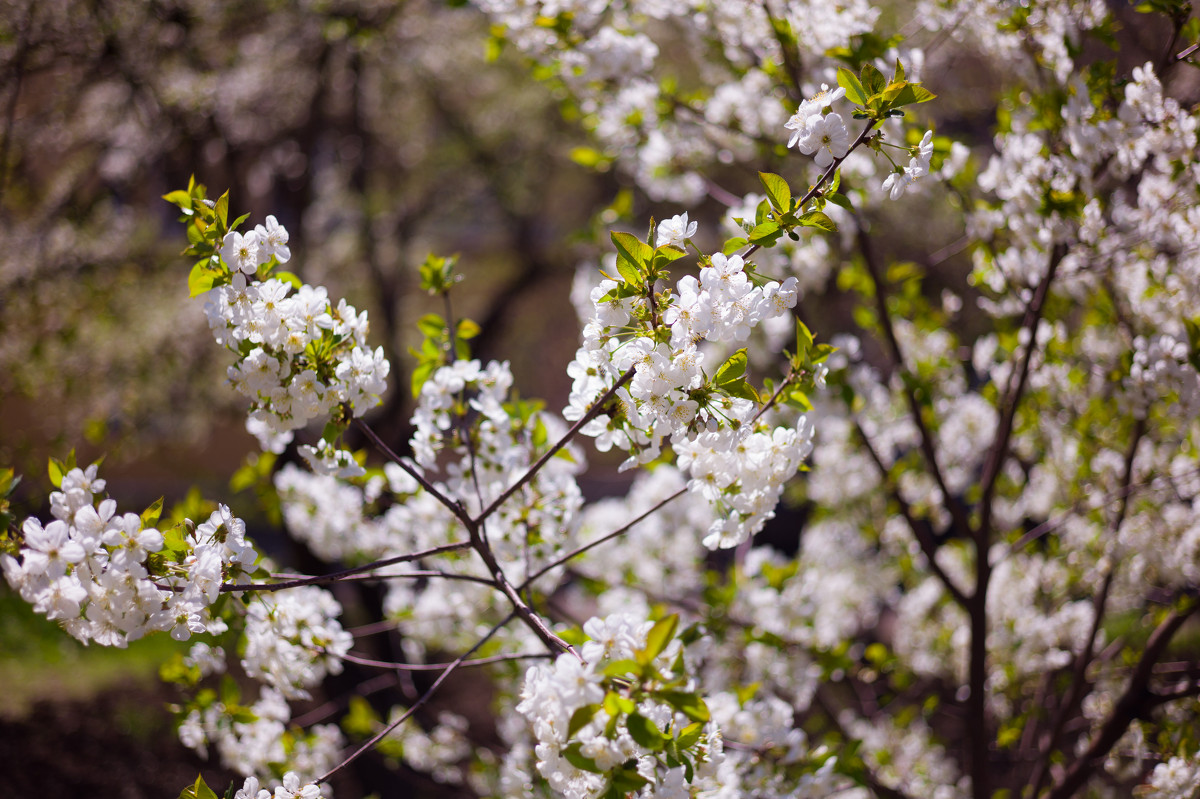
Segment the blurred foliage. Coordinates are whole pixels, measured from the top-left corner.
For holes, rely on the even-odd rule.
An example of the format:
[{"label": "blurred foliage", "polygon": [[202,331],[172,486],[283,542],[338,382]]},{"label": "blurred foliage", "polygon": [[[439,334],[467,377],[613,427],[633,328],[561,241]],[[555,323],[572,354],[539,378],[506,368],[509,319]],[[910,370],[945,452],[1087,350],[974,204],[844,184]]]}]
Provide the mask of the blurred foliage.
[{"label": "blurred foliage", "polygon": [[[564,243],[612,190],[570,160],[574,142],[549,92],[508,59],[485,64],[486,25],[474,11],[425,0],[401,3],[365,0],[212,4],[203,0],[0,0],[0,406],[0,461],[24,470],[51,445],[86,441],[113,453],[118,464],[166,442],[188,445],[212,437],[212,425],[239,426],[236,398],[224,388],[225,355],[212,345],[197,303],[187,301],[186,273],[170,207],[159,198],[192,174],[218,191],[228,188],[255,223],[271,212],[292,231],[296,272],[372,312],[374,338],[395,360],[411,345],[406,322],[425,313],[427,299],[415,292],[418,265],[429,250],[458,251],[480,294],[469,311],[493,337],[511,322],[515,300],[554,273],[568,279],[575,258]],[[393,390],[379,416],[403,422],[406,391]]]}]

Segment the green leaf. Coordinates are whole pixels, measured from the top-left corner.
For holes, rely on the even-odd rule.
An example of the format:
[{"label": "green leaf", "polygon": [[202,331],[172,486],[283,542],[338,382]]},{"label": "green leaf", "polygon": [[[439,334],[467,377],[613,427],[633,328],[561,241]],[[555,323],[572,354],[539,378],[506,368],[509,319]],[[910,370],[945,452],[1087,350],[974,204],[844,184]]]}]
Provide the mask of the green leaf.
[{"label": "green leaf", "polygon": [[665,745],[665,736],[651,720],[636,712],[629,715],[626,721],[626,727],[634,741],[644,748],[654,752],[662,751]]},{"label": "green leaf", "polygon": [[638,773],[634,767],[625,766],[613,773],[612,778],[611,789],[620,797],[626,797],[639,791],[651,782]]},{"label": "green leaf", "polygon": [[155,526],[160,518],[163,507],[163,497],[160,497],[145,510],[140,516],[143,528],[151,528]]},{"label": "green leaf", "polygon": [[193,267],[189,275],[188,281],[189,297],[194,298],[212,289],[220,273],[211,266],[209,261],[200,261]]},{"label": "green leaf", "polygon": [[298,290],[303,286],[303,282],[298,276],[291,272],[285,271],[278,271],[273,276],[283,282]]},{"label": "green leaf", "polygon": [[785,403],[806,413],[813,410],[813,406],[806,393],[801,389],[797,387],[793,387],[787,394],[785,398]]},{"label": "green leaf", "polygon": [[222,228],[226,228],[229,206],[229,192],[227,189],[216,202],[214,209],[214,213],[221,224]]},{"label": "green leaf", "polygon": [[694,692],[672,691],[659,691],[655,696],[671,705],[675,709],[683,713],[695,722],[706,722],[710,720],[711,716],[706,704],[701,696]]},{"label": "green leaf", "polygon": [[722,253],[727,256],[731,255],[741,249],[748,246],[749,243],[747,239],[738,237],[727,240],[722,248]]},{"label": "green leaf", "polygon": [[819,211],[811,211],[804,214],[799,218],[799,222],[802,226],[809,227],[813,227],[830,232],[837,232],[837,225],[825,214]]},{"label": "green leaf", "polygon": [[687,749],[694,745],[700,738],[703,734],[705,726],[705,722],[697,721],[692,724],[684,728],[680,731],[676,740],[676,744],[679,749]]},{"label": "green leaf", "polygon": [[590,722],[601,708],[600,704],[591,704],[580,707],[575,710],[570,719],[568,727],[568,739],[574,737],[576,733]]},{"label": "green leaf", "polygon": [[184,789],[179,795],[179,799],[219,799],[215,793],[204,781],[202,776],[198,776],[194,784]]},{"label": "green leaf", "polygon": [[724,392],[730,396],[745,399],[754,402],[760,402],[761,400],[756,390],[748,383],[743,378],[727,383],[722,384],[718,387]]},{"label": "green leaf", "polygon": [[594,760],[586,757],[581,754],[581,745],[575,742],[562,751],[564,756],[575,767],[592,773],[603,774],[604,770],[600,769]]},{"label": "green leaf", "polygon": [[162,199],[178,207],[189,215],[192,213],[192,197],[186,190],[176,190],[162,196]]},{"label": "green leaf", "polygon": [[461,340],[468,340],[474,338],[480,334],[482,330],[479,324],[467,318],[464,318],[458,321],[457,326],[456,337]]},{"label": "green leaf", "polygon": [[610,717],[614,718],[634,712],[636,705],[632,700],[611,690],[607,692],[603,701],[603,707]]},{"label": "green leaf", "polygon": [[713,382],[718,386],[734,382],[745,374],[748,363],[747,348],[741,348],[728,358],[717,371]]},{"label": "green leaf", "polygon": [[867,94],[858,78],[848,68],[842,67],[838,70],[837,77],[838,85],[846,90],[846,97],[856,104],[861,106],[865,106],[867,101]]},{"label": "green leaf", "polygon": [[444,319],[439,315],[430,313],[423,316],[418,320],[417,325],[418,329],[426,338],[439,339],[446,333],[446,325]]},{"label": "green leaf", "polygon": [[620,256],[624,258],[640,272],[644,272],[654,254],[654,250],[635,236],[626,232],[613,232],[609,235]]},{"label": "green leaf", "polygon": [[351,739],[361,740],[371,737],[376,731],[381,720],[379,716],[364,697],[352,694],[349,701],[349,710],[340,723],[342,728]]},{"label": "green leaf", "polygon": [[605,677],[621,677],[631,675],[640,677],[643,671],[641,662],[629,659],[624,659],[611,662],[602,672]]},{"label": "green leaf", "polygon": [[761,682],[755,682],[747,685],[738,686],[735,690],[740,706],[743,706],[756,695],[761,686]]},{"label": "green leaf", "polygon": [[788,183],[780,176],[772,173],[759,172],[758,176],[774,208],[781,213],[786,213],[790,211],[791,193]]},{"label": "green leaf", "polygon": [[652,262],[656,267],[660,264],[673,262],[687,254],[686,251],[671,245],[664,245],[655,249]]},{"label": "green leaf", "polygon": [[[861,84],[869,100],[871,96],[878,94],[883,91],[887,84],[887,82],[883,74],[870,63],[864,63],[860,72],[860,76]],[[846,93],[849,95],[849,88]]]},{"label": "green leaf", "polygon": [[647,635],[647,642],[646,647],[637,653],[638,663],[649,664],[665,649],[671,640],[678,625],[679,619],[678,614],[671,614],[655,623]]},{"label": "green leaf", "polygon": [[893,78],[893,82],[904,82],[906,79],[905,71],[901,61],[897,57],[895,64],[895,70]]},{"label": "green leaf", "polygon": [[882,95],[889,109],[899,108],[908,105],[923,103],[935,99],[936,95],[916,83],[906,83],[894,89],[890,87]]},{"label": "green leaf", "polygon": [[623,280],[627,285],[640,287],[645,284],[645,280],[643,276],[632,263],[622,256],[618,256],[616,264],[618,270]]},{"label": "green leaf", "polygon": [[61,488],[62,480],[66,471],[62,462],[54,458],[49,458],[48,470],[50,481],[55,488]]},{"label": "green leaf", "polygon": [[779,239],[781,235],[780,225],[774,221],[766,221],[755,226],[748,236],[750,243],[765,246],[769,246]]},{"label": "green leaf", "polygon": [[603,169],[608,167],[611,163],[612,159],[601,151],[590,147],[577,147],[571,150],[570,155],[571,160],[580,165],[590,169]]},{"label": "green leaf", "polygon": [[814,341],[814,336],[804,323],[798,317],[796,320],[796,354],[801,357],[805,357],[812,348]]}]

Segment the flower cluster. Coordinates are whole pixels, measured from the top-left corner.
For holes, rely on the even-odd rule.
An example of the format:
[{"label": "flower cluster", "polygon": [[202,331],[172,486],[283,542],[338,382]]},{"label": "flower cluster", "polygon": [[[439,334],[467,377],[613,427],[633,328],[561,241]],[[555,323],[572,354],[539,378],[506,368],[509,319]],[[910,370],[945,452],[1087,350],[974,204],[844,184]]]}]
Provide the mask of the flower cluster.
[{"label": "flower cluster", "polygon": [[[741,256],[717,253],[705,259],[698,278],[688,275],[678,281],[675,292],[651,299],[627,292],[619,281],[604,280],[590,292],[591,318],[584,324],[583,343],[567,372],[574,380],[565,419],[582,420],[594,402],[632,369],[629,385],[616,388],[613,405],[587,422],[582,429],[603,452],[614,446],[631,453],[623,468],[656,459],[667,437],[694,478],[688,487],[714,503],[726,503],[737,511],[716,525],[705,540],[708,546],[733,546],[761,528],[773,509],[783,483],[793,475],[808,451],[811,428],[802,416],[790,427],[771,428],[759,423],[759,402],[744,380],[747,359],[743,349],[706,371],[724,345],[746,342],[755,328],[767,320],[788,316],[798,297],[795,277],[780,282],[758,278]],[[685,215],[668,220],[658,252],[695,233]]]},{"label": "flower cluster", "polygon": [[313,420],[326,419],[339,407],[349,408],[356,417],[378,404],[391,368],[380,347],[373,351],[367,346],[368,318],[343,300],[332,306],[323,287],[300,286],[294,293],[290,284],[277,278],[241,285],[242,280],[213,288],[205,300],[205,312],[217,342],[238,353],[238,362],[228,368],[229,383],[252,402],[249,427],[270,450],[282,451],[292,432]]},{"label": "flower cluster", "polygon": [[[540,410],[540,404],[514,402],[508,397],[513,378],[507,362],[490,362],[485,366],[477,360],[458,360],[439,369],[424,383],[412,420],[414,432],[410,442],[416,462],[431,477],[438,475],[439,459],[443,460],[439,485],[448,495],[461,497],[472,514],[481,513],[520,480],[543,452],[566,432],[562,421]],[[542,466],[536,474],[498,508],[488,523],[488,535],[497,557],[517,575],[559,552],[583,499],[574,477],[586,466],[581,452],[574,445]]]},{"label": "flower cluster", "polygon": [[247,609],[244,635],[245,645],[242,665],[247,674],[279,690],[288,698],[310,698],[306,688],[318,685],[327,674],[339,674],[343,668],[341,658],[351,648],[352,636],[336,621],[342,609],[330,593],[316,586],[301,586],[273,594],[256,596]]},{"label": "flower cluster", "polygon": [[536,666],[528,670],[517,711],[528,719],[536,739],[537,769],[555,791],[568,796],[599,797],[612,787],[626,792],[646,788],[646,796],[680,796],[685,782],[702,789],[717,788],[717,769],[723,758],[722,738],[703,701],[694,691],[687,670],[675,671],[683,662],[679,642],[670,642],[676,619],[671,616],[655,625],[626,614],[613,614],[603,619],[593,618],[582,627],[589,640],[582,647],[583,661],[570,654],[560,655],[552,666]]},{"label": "flower cluster", "polygon": [[[372,351],[367,344],[368,318],[343,300],[333,305],[325,288],[304,284],[294,275],[276,269],[291,258],[288,231],[271,215],[264,224],[244,233],[236,229],[245,217],[228,223],[228,195],[214,202],[205,198],[206,188],[192,181],[187,190],[172,192],[164,198],[178,206],[190,226],[188,254],[200,256],[188,281],[193,296],[202,296],[208,324],[217,342],[236,354],[238,360],[226,370],[230,385],[252,402],[247,427],[264,448],[279,454],[291,440],[293,432],[315,420],[344,424],[378,404],[391,368],[380,347]],[[348,473],[347,457],[335,450],[331,441],[304,453],[324,471]]]},{"label": "flower cluster", "polygon": [[929,174],[931,160],[933,153],[932,131],[926,131],[919,143],[912,150],[912,156],[907,166],[902,169],[898,168],[885,179],[882,187],[891,200],[898,200],[909,186],[919,179]]},{"label": "flower cluster", "polygon": [[194,633],[225,631],[226,623],[210,611],[219,596],[222,582],[250,572],[258,556],[244,538],[244,524],[223,506],[207,521],[183,533],[176,527],[168,539],[142,517],[157,518],[157,510],[149,514],[118,514],[115,500],[96,500],[106,481],[97,478],[96,465],[72,469],[61,477],[60,489],[49,496],[55,520],[44,526],[33,516],[24,522],[20,560],[6,554],[0,558],[7,581],[39,612],[58,622],[76,639],[120,647],[150,632],[167,631],[178,640],[186,640]]},{"label": "flower cluster", "polygon": [[822,85],[821,90],[815,97],[805,100],[785,125],[786,129],[793,131],[787,146],[794,146],[806,155],[814,155],[817,168],[826,169],[837,159],[845,157],[849,149],[850,137],[845,123],[839,114],[826,111],[835,101],[845,96],[846,90],[840,87],[832,92],[827,85]]},{"label": "flower cluster", "polygon": [[285,697],[273,689],[264,687],[254,704],[243,706],[234,702],[226,695],[221,701],[211,696],[190,702],[180,722],[179,735],[183,744],[206,757],[211,746],[226,767],[257,782],[258,776],[273,774],[276,764],[287,763],[296,778],[311,778],[325,772],[337,763],[344,740],[336,724],[314,725],[308,732],[288,727],[291,712]]},{"label": "flower cluster", "polygon": [[323,790],[322,786],[312,782],[302,783],[300,776],[290,771],[284,775],[282,782],[273,792],[268,789],[259,787],[259,780],[255,777],[248,777],[241,788],[234,795],[234,799],[320,799],[331,795],[327,790]]}]

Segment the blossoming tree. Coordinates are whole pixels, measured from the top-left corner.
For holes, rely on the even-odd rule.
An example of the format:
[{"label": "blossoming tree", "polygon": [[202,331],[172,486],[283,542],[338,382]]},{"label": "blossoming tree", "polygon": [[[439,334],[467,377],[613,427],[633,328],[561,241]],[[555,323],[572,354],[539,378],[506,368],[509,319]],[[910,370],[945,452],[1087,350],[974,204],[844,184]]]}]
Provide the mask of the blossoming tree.
[{"label": "blossoming tree", "polygon": [[[192,643],[168,675],[194,692],[180,712],[180,737],[246,775],[227,796],[318,797],[331,777],[374,748],[481,795],[935,797],[1193,796],[1200,786],[1199,669],[1188,626],[1200,608],[1200,525],[1195,410],[1200,391],[1197,120],[1188,60],[1200,28],[1183,2],[1146,3],[1166,32],[1151,61],[1130,67],[1103,48],[1130,49],[1103,2],[920,3],[895,37],[876,32],[883,13],[865,3],[480,3],[500,46],[514,46],[558,89],[597,141],[580,159],[618,168],[653,198],[689,207],[709,195],[730,206],[720,241],[682,212],[638,235],[615,230],[600,274],[579,279],[580,348],[566,370],[574,384],[561,415],[517,395],[507,363],[470,358],[477,325],[454,314],[455,260],[429,256],[419,277],[439,309],[423,318],[413,377],[412,437],[399,453],[363,419],[388,388],[389,362],[368,344],[366,315],[288,272],[290,234],[271,216],[252,227],[196,182],[166,197],[182,211],[194,264],[187,283],[229,359],[229,384],[250,401],[248,427],[271,454],[295,447],[311,469],[284,466],[272,476],[290,532],[333,567],[322,576],[291,575],[261,556],[224,505],[205,519],[163,523],[160,507],[120,514],[95,468],[53,460],[52,521],[25,520],[19,550],[1,560],[11,586],[75,637],[113,646],[155,631]],[[947,51],[1006,74],[991,151],[975,153],[918,123],[949,71]],[[485,668],[494,682],[497,746],[477,745],[464,718],[445,712],[426,730],[413,719],[456,671]],[[960,239],[916,258],[891,257],[883,220],[938,212]],[[625,496],[586,503],[579,487],[589,440],[636,474]],[[349,630],[327,585],[364,581],[386,585],[382,622]],[[831,282],[852,305],[856,332],[819,343],[800,317]],[[350,697],[294,719],[291,706],[349,663],[381,672]],[[786,494],[807,511],[794,553],[755,540]],[[418,670],[437,674],[428,686],[380,713],[363,697]],[[387,629],[403,634],[404,660],[380,662],[354,650],[366,635]],[[972,260],[968,283],[926,290],[927,271],[964,250]],[[715,174],[757,174],[754,194],[733,195]],[[260,686],[250,697],[221,674],[234,668]],[[351,427],[372,444],[369,453],[346,449]],[[184,795],[213,796],[201,778]]]}]

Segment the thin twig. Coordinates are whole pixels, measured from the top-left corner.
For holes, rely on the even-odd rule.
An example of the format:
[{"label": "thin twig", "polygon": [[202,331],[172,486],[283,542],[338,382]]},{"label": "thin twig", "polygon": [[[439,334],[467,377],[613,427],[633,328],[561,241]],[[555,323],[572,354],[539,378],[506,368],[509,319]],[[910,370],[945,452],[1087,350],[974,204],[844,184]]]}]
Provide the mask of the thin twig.
[{"label": "thin twig", "polygon": [[[351,653],[346,653],[337,657],[344,661],[360,665],[378,668],[384,668],[396,671],[418,672],[427,671],[439,671],[451,666],[452,662],[424,664],[413,664],[407,663],[375,660]],[[555,656],[550,653],[520,653],[498,655],[462,661],[457,668],[464,668],[488,665],[500,662],[536,659],[548,659]]]},{"label": "thin twig", "polygon": [[387,457],[417,481],[419,485],[465,524],[470,522],[470,518],[460,502],[448,498],[430,481],[418,470],[410,465],[387,445],[363,419],[359,418],[354,421],[362,431],[380,450]]},{"label": "thin twig", "polygon": [[580,429],[601,413],[618,390],[631,380],[635,374],[635,368],[631,367],[619,378],[617,382],[595,401],[587,412],[569,428],[567,432],[538,459],[519,479],[478,515],[474,521],[482,521],[488,517],[517,491],[536,475],[548,460],[573,439]]},{"label": "thin twig", "polygon": [[513,619],[515,614],[510,614],[495,625],[473,646],[445,668],[431,686],[398,718],[387,725],[369,740],[353,752],[337,765],[316,780],[317,784],[327,782],[332,776],[347,766],[363,754],[371,749],[430,700],[446,679],[468,660],[473,654]]},{"label": "thin twig", "polygon": [[686,493],[686,486],[660,501],[625,525],[599,538],[579,547],[551,562],[529,577],[518,587],[518,591],[524,591],[535,581],[548,572],[564,564],[595,547],[620,536],[670,502]]},{"label": "thin twig", "polygon": [[896,503],[925,556],[931,570],[957,604],[964,608],[968,606],[968,597],[953,581],[936,560],[937,545],[933,537],[931,526],[927,520],[920,520],[915,517],[908,503],[892,483],[888,469],[873,446],[858,420],[854,419],[854,427],[868,454],[879,472],[881,480],[888,494]]},{"label": "thin twig", "polygon": [[[353,575],[357,575],[400,563],[408,562],[449,552],[471,548],[472,544],[468,541],[448,544],[422,551],[393,557],[329,574],[299,578],[277,583],[222,584],[219,589],[222,593],[248,591],[271,592],[309,585],[317,585],[344,580]],[[181,586],[156,584],[156,587],[162,590],[180,593],[185,589]],[[482,579],[461,576],[457,579]],[[452,576],[445,573],[438,576]],[[389,577],[396,577],[402,575],[390,575]]]}]

